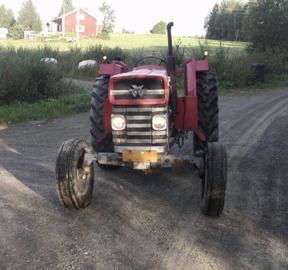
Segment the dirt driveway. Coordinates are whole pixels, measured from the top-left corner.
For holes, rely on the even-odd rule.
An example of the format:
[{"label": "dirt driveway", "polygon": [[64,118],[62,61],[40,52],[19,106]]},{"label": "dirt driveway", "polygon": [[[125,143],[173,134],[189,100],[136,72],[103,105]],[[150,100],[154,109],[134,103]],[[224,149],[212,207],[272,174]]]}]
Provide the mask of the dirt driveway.
[{"label": "dirt driveway", "polygon": [[[81,269],[86,270],[135,269],[177,269],[228,269],[288,269],[288,165],[288,89],[268,91],[252,95],[230,94],[220,96],[220,141],[227,145],[228,159],[228,183],[225,207],[221,218],[211,218],[203,216],[200,209],[200,181],[193,166],[182,169],[164,169],[155,171],[152,175],[145,175],[141,172],[124,168],[116,171],[105,171],[95,168],[95,183],[92,204],[84,210],[70,212],[59,203],[56,192],[54,180],[54,168],[58,148],[63,140],[74,138],[83,138],[90,142],[89,129],[89,113],[48,121],[36,122],[0,128],[0,269],[54,269]],[[192,152],[191,140],[185,144],[183,152]]]}]

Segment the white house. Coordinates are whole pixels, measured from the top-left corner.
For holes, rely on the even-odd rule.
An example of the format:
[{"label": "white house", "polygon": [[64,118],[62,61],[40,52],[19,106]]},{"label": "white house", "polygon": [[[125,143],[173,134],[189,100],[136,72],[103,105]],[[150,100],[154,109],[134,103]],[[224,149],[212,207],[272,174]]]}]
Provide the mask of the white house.
[{"label": "white house", "polygon": [[0,28],[0,38],[5,39],[7,38],[8,30],[7,28]]}]

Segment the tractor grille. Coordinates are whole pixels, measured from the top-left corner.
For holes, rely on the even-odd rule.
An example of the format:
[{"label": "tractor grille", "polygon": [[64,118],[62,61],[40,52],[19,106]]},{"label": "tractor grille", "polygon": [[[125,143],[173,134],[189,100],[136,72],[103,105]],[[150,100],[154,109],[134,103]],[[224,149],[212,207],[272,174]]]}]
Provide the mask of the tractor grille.
[{"label": "tractor grille", "polygon": [[126,129],[122,131],[112,131],[113,136],[114,150],[116,153],[120,153],[124,150],[155,150],[159,153],[163,153],[168,151],[168,134],[167,130],[161,131],[157,131],[152,129],[152,116],[159,114],[167,114],[167,105],[155,105],[151,106],[113,106],[112,110],[113,114],[120,114],[125,116],[126,122]]},{"label": "tractor grille", "polygon": [[164,87],[164,83],[162,79],[156,78],[133,78],[131,79],[123,79],[114,81],[113,88],[114,89],[110,91],[110,95],[114,96],[115,100],[119,100],[123,99],[127,100],[132,99],[163,99],[165,94]]}]

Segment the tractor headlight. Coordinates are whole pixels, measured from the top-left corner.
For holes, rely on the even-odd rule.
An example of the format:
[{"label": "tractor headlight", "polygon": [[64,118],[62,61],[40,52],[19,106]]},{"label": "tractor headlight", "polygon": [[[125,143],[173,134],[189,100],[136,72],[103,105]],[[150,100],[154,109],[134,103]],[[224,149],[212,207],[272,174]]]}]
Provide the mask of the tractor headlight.
[{"label": "tractor headlight", "polygon": [[126,126],[126,124],[125,117],[122,115],[111,115],[111,125],[113,130],[124,130]]},{"label": "tractor headlight", "polygon": [[152,125],[154,130],[165,130],[167,127],[167,119],[166,115],[155,115],[154,117],[153,115],[152,121]]}]

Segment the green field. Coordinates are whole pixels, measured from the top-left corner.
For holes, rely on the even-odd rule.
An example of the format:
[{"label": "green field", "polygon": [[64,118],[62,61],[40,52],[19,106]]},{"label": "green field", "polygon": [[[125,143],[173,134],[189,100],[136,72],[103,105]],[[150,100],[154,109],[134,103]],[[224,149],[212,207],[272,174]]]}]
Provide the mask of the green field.
[{"label": "green field", "polygon": [[[90,46],[99,45],[106,46],[112,48],[119,47],[125,50],[144,50],[148,51],[167,50],[167,35],[151,34],[122,34],[116,33],[110,35],[110,40],[105,40],[97,38],[80,38],[80,46],[82,50],[87,50]],[[20,47],[31,48],[36,48],[48,45],[54,49],[61,51],[68,51],[72,49],[70,48],[76,47],[76,43],[68,43],[64,41],[52,41],[44,42],[44,40],[38,41],[12,40],[0,40],[0,46],[6,47],[8,46],[12,46],[16,48]],[[220,46],[220,41],[183,37],[173,36],[173,46],[179,45],[183,48],[187,49],[198,48],[200,43],[208,49],[214,49]],[[221,42],[221,46],[231,49],[231,53],[235,53],[243,51],[247,43],[241,42]]]}]

